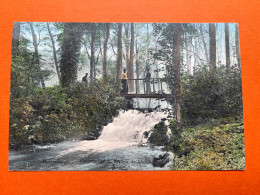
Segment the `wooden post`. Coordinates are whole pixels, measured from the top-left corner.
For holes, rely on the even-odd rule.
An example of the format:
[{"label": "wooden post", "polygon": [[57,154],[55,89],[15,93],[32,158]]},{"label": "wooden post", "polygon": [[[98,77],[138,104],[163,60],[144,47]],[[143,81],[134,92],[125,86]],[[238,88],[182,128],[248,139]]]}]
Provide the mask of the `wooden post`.
[{"label": "wooden post", "polygon": [[161,94],[163,92],[162,89],[162,79],[160,79],[161,87]]},{"label": "wooden post", "polygon": [[143,79],[144,91],[144,95],[146,93],[145,90],[145,81]]},{"label": "wooden post", "polygon": [[134,80],[135,82],[136,94],[138,94],[137,87],[137,80]]},{"label": "wooden post", "polygon": [[155,89],[154,80],[153,78],[153,93],[155,93]]},{"label": "wooden post", "polygon": [[157,78],[158,91],[159,94],[160,88],[160,80],[161,79]]}]

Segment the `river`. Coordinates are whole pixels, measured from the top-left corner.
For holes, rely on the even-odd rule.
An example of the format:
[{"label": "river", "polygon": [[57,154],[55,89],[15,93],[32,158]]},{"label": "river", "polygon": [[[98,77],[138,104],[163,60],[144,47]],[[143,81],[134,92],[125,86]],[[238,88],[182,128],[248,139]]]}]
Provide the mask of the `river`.
[{"label": "river", "polygon": [[65,170],[169,170],[171,166],[171,161],[162,168],[152,166],[153,158],[166,153],[161,147],[149,145],[143,133],[152,129],[154,125],[158,123],[163,118],[167,118],[167,113],[161,111],[159,112],[143,113],[136,110],[129,110],[127,111],[120,111],[119,115],[114,118],[113,122],[104,127],[99,138],[96,140],[79,140],[65,141],[60,143],[41,146],[37,145],[31,146],[27,149],[16,151],[9,151],[9,170],[16,171],[25,171],[29,170],[34,171]]}]

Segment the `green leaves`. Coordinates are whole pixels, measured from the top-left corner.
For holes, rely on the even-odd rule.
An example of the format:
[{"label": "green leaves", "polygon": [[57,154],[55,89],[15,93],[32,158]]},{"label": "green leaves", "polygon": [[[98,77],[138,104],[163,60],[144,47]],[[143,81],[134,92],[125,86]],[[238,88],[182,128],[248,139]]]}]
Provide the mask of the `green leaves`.
[{"label": "green leaves", "polygon": [[231,116],[242,116],[243,112],[242,107],[242,95],[241,80],[240,71],[234,69],[227,73],[225,69],[218,68],[214,74],[212,74],[205,69],[202,69],[195,72],[194,75],[183,75],[181,80],[182,92],[181,101],[182,99],[182,115],[185,120],[187,124],[197,124],[202,123],[210,119],[215,118],[219,118]]},{"label": "green leaves", "polygon": [[[225,119],[215,120],[206,124],[202,125],[198,125],[192,128],[185,129],[184,128],[179,141],[179,149],[176,155],[173,165],[173,169],[178,170],[243,170],[245,166],[244,136],[243,131],[244,127],[242,121],[231,119],[233,120],[223,118]],[[228,121],[235,121],[233,123],[224,124]]]},{"label": "green leaves", "polygon": [[17,148],[22,147],[25,145],[35,143],[40,144],[44,143],[61,141],[68,138],[75,137],[80,137],[89,133],[93,133],[96,137],[99,135],[102,126],[107,124],[112,118],[112,117],[117,115],[121,105],[122,99],[118,95],[115,83],[109,81],[106,83],[103,81],[96,81],[86,89],[84,83],[76,83],[67,88],[62,88],[59,86],[34,89],[33,95],[26,97],[16,98],[12,95],[11,99],[10,122],[10,146]]},{"label": "green leaves", "polygon": [[167,145],[168,140],[167,139],[167,126],[163,123],[165,122],[159,122],[159,123],[155,125],[152,131],[152,133],[150,137],[149,138],[149,142],[155,144],[155,145],[159,145],[162,146]]}]

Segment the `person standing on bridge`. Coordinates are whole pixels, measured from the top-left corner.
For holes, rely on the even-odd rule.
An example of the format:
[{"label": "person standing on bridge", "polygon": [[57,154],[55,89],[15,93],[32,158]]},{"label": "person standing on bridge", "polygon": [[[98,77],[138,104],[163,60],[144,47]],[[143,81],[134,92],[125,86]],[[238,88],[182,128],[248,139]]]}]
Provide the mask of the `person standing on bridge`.
[{"label": "person standing on bridge", "polygon": [[146,94],[150,94],[151,92],[151,88],[150,84],[151,80],[151,72],[150,74],[149,69],[147,66],[147,72],[145,78],[146,90]]},{"label": "person standing on bridge", "polygon": [[82,79],[83,84],[84,82],[86,89],[88,86],[88,74],[87,72],[83,78]]},{"label": "person standing on bridge", "polygon": [[124,69],[122,74],[122,78],[121,82],[122,84],[122,88],[121,93],[128,93],[127,77],[126,69]]}]

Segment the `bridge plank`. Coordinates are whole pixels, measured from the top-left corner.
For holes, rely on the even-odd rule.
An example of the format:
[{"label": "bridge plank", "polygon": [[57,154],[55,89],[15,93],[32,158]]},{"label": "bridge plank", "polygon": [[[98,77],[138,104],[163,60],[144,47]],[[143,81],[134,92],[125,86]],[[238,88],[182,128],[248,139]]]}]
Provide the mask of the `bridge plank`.
[{"label": "bridge plank", "polygon": [[129,98],[170,98],[173,96],[170,94],[120,94],[121,96]]}]

